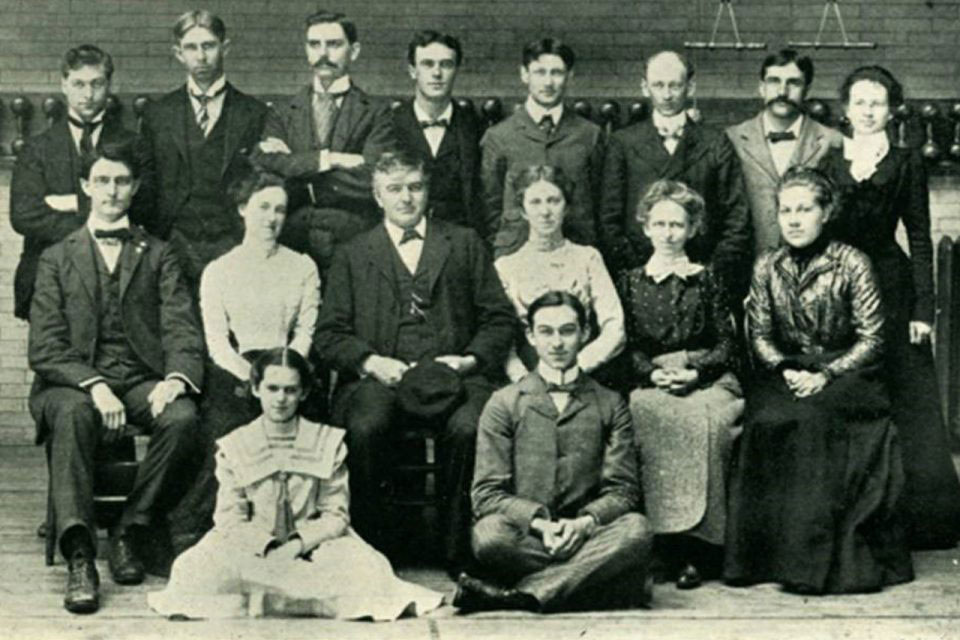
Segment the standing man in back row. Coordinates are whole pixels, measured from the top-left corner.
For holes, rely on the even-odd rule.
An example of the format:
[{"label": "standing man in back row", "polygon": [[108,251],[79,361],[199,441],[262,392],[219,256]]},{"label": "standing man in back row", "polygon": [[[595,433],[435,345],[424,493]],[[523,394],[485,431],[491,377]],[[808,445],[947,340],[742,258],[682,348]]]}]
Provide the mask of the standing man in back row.
[{"label": "standing man in back row", "polygon": [[305,23],[305,53],[313,74],[312,83],[275,108],[267,124],[264,141],[255,154],[256,161],[265,168],[288,178],[290,212],[280,241],[293,249],[310,254],[317,264],[324,282],[335,247],[382,220],[371,189],[371,168],[383,150],[397,145],[388,104],[373,99],[352,82],[350,71],[361,50],[356,24],[342,14],[320,11],[307,16]]},{"label": "standing man in back row", "polygon": [[578,115],[562,103],[572,76],[576,56],[569,46],[554,38],[546,38],[529,44],[523,49],[520,76],[529,93],[524,105],[500,123],[488,129],[481,141],[482,155],[482,176],[486,205],[486,227],[491,235],[495,257],[509,254],[521,247],[527,239],[528,227],[516,200],[513,183],[516,176],[531,165],[551,165],[560,167],[577,187],[564,219],[564,237],[579,244],[597,245],[596,206],[603,160],[602,130],[598,125]]},{"label": "standing man in back row", "polygon": [[266,120],[267,108],[261,101],[237,91],[225,78],[223,61],[230,48],[224,21],[204,9],[184,13],[175,23],[173,53],[188,73],[186,84],[149,104],[143,120],[142,134],[152,148],[158,176],[159,189],[156,219],[146,225],[152,233],[170,241],[181,255],[186,277],[194,292],[198,290],[200,276],[205,266],[240,242],[243,234],[242,222],[226,193],[226,187],[249,168],[245,156],[258,142]]}]

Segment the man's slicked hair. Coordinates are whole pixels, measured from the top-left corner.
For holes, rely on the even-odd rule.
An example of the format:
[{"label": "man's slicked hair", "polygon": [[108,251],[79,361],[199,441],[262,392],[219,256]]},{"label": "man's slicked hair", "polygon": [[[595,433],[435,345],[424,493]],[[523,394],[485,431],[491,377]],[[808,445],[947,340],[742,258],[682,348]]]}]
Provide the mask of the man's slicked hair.
[{"label": "man's slicked hair", "polygon": [[791,64],[795,64],[803,74],[805,83],[808,88],[812,84],[814,77],[814,64],[811,58],[807,56],[801,56],[796,50],[790,49],[782,49],[776,53],[768,55],[764,60],[760,72],[760,79],[764,81],[767,68],[774,66],[783,66]]},{"label": "man's slicked hair", "polygon": [[528,68],[530,63],[537,60],[543,55],[555,55],[561,58],[567,70],[570,71],[573,67],[575,63],[575,55],[572,48],[558,39],[548,37],[528,43],[523,49],[522,54],[522,63],[523,67]]},{"label": "man's slicked hair", "polygon": [[111,79],[114,69],[112,57],[95,45],[83,44],[68,50],[64,55],[61,64],[62,77],[66,78],[70,72],[85,66],[101,66],[108,81]]},{"label": "man's slicked hair", "polygon": [[347,18],[345,14],[323,10],[319,10],[307,16],[305,20],[305,31],[307,31],[313,26],[317,24],[327,24],[332,23],[339,24],[342,28],[349,44],[355,44],[358,40],[358,31],[354,22]]},{"label": "man's slicked hair", "polygon": [[425,181],[429,181],[429,173],[427,165],[423,156],[406,148],[398,148],[396,149],[384,151],[377,160],[373,167],[373,176],[387,174],[400,170],[410,171],[419,170],[423,175]]},{"label": "man's slicked hair", "polygon": [[133,140],[127,140],[120,142],[104,142],[90,154],[84,155],[81,159],[81,178],[89,180],[92,168],[99,160],[103,159],[124,164],[129,170],[133,179],[139,179],[141,171],[140,161],[136,153]]},{"label": "man's slicked hair", "polygon": [[431,44],[438,43],[447,47],[454,51],[456,64],[459,68],[463,58],[461,42],[455,37],[451,35],[442,33],[432,30],[423,30],[414,34],[414,36],[409,45],[407,58],[410,65],[416,65],[416,50],[421,47],[425,47]]},{"label": "man's slicked hair", "polygon": [[532,331],[534,324],[536,313],[543,308],[565,306],[571,308],[575,313],[581,330],[588,330],[588,316],[587,311],[581,300],[567,291],[554,290],[544,293],[532,302],[528,308],[526,317],[527,325]]},{"label": "man's slicked hair", "polygon": [[181,15],[174,24],[173,31],[174,38],[177,43],[181,41],[188,31],[196,27],[201,27],[207,29],[222,42],[226,40],[226,29],[224,21],[218,16],[207,10],[192,10]]}]

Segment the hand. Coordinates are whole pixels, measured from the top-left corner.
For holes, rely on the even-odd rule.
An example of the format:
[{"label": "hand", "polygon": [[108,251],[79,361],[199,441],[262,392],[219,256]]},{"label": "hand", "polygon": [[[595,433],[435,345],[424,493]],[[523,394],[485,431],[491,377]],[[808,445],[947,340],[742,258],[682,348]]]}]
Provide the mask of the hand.
[{"label": "hand", "polygon": [[820,392],[825,388],[829,381],[826,375],[821,372],[800,372],[796,386],[793,390],[794,394],[797,398],[805,398]]},{"label": "hand", "polygon": [[919,345],[927,343],[931,339],[932,331],[932,327],[929,323],[921,321],[911,321],[909,324],[909,335],[910,343],[914,345]]},{"label": "hand", "polygon": [[475,356],[471,355],[461,356],[453,355],[435,356],[434,361],[446,365],[461,375],[466,375],[476,368],[477,364],[477,360]]},{"label": "hand", "polygon": [[574,519],[561,519],[557,522],[560,528],[559,542],[551,556],[559,560],[567,560],[579,550],[596,528],[596,522],[592,516],[587,515]]},{"label": "hand", "polygon": [[285,142],[279,138],[269,137],[259,143],[258,148],[262,153],[291,154],[291,151]]},{"label": "hand", "polygon": [[360,154],[337,152],[330,151],[327,156],[330,168],[351,169],[364,165],[364,157]]},{"label": "hand", "polygon": [[699,381],[699,373],[696,369],[682,368],[667,371],[671,378],[669,392],[675,395],[684,395],[696,386]]},{"label": "hand", "polygon": [[150,404],[151,417],[156,418],[161,414],[167,405],[186,392],[184,381],[177,378],[170,378],[158,383],[149,394],[147,399]]},{"label": "hand", "polygon": [[672,380],[672,378],[666,369],[659,368],[650,373],[650,377],[651,383],[657,387],[664,390],[669,390]]},{"label": "hand", "polygon": [[112,442],[120,439],[123,434],[123,428],[126,424],[125,407],[105,382],[97,382],[90,390],[91,398],[108,432],[104,436],[105,441]]},{"label": "hand", "polygon": [[268,557],[280,560],[294,560],[302,555],[304,551],[303,541],[298,536],[277,547],[268,553]]},{"label": "hand", "polygon": [[793,369],[783,369],[782,375],[786,384],[791,392],[795,393],[801,376],[803,372]]},{"label": "hand", "polygon": [[44,198],[44,201],[47,206],[58,211],[68,213],[74,213],[79,211],[79,206],[77,194],[69,194],[67,195],[49,195]]},{"label": "hand", "polygon": [[410,365],[402,361],[396,359],[379,356],[374,354],[369,356],[364,362],[362,366],[362,370],[364,374],[372,376],[378,381],[388,387],[396,386],[400,381],[404,374],[410,367]]},{"label": "hand", "polygon": [[534,518],[531,522],[530,529],[540,535],[542,543],[548,555],[553,556],[560,542],[560,527],[558,523],[542,518]]}]

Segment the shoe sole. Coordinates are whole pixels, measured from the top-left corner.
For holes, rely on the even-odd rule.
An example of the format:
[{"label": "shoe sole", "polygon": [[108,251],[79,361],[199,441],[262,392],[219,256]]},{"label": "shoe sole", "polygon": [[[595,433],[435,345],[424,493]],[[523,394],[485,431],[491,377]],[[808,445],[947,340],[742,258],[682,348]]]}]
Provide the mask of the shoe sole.
[{"label": "shoe sole", "polygon": [[68,612],[76,614],[90,614],[99,610],[99,599],[97,598],[92,600],[69,603],[65,600],[64,607]]}]

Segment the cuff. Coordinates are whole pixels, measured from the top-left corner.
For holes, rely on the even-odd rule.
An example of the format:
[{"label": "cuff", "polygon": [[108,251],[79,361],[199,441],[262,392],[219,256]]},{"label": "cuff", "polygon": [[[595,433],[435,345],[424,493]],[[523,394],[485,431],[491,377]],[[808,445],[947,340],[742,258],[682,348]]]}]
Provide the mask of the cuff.
[{"label": "cuff", "polygon": [[88,392],[89,392],[94,385],[100,382],[106,382],[105,378],[101,376],[96,376],[83,381],[77,384],[79,387]]},{"label": "cuff", "polygon": [[165,378],[166,380],[177,379],[183,381],[186,386],[187,386],[188,390],[195,394],[199,395],[201,393],[198,387],[184,374],[177,372],[170,372]]},{"label": "cuff", "polygon": [[330,152],[329,149],[322,149],[319,151],[318,166],[318,172],[322,173],[330,170],[330,160],[329,156]]},{"label": "cuff", "polygon": [[545,506],[530,500],[519,498],[509,505],[505,513],[506,517],[512,521],[522,529],[525,533],[529,533],[530,524],[534,518],[540,517],[549,520],[551,516],[549,509]]}]

